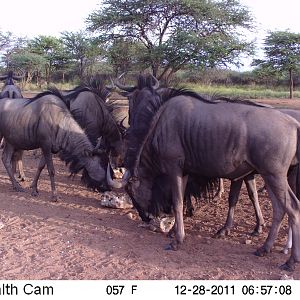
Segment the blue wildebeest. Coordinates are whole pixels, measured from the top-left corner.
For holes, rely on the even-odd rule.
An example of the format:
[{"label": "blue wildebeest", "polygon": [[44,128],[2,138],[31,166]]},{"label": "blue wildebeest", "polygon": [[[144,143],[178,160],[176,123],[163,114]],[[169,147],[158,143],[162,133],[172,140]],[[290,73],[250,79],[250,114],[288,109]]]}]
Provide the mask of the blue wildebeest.
[{"label": "blue wildebeest", "polygon": [[[153,117],[162,104],[159,97],[155,97],[155,101],[151,98],[143,98],[143,101],[136,101],[138,92],[139,93],[145,88],[159,89],[159,83],[155,77],[147,75],[139,75],[137,82],[137,86],[132,87],[121,84],[119,80],[125,74],[122,74],[115,82],[116,86],[122,90],[122,95],[127,97],[129,102],[128,117],[129,128],[126,132],[125,139],[128,147],[126,153],[124,161],[124,167],[132,173],[136,159],[138,155],[141,145],[149,129]],[[185,192],[185,201],[186,213],[189,217],[193,215],[192,196],[199,200],[199,196],[206,192],[202,190],[201,185],[196,183],[200,179],[190,177]],[[162,175],[155,179],[155,183],[153,186],[153,198],[171,198],[171,187],[168,181],[168,177]],[[118,188],[118,183],[110,181],[110,185]],[[169,203],[168,202],[159,201],[159,203]],[[170,206],[169,209],[165,206],[165,210],[170,210]],[[125,176],[126,179],[128,171]]]},{"label": "blue wildebeest", "polygon": [[183,193],[189,175],[207,178],[227,178],[231,180],[239,179],[255,172],[261,174],[266,184],[273,205],[273,222],[267,239],[262,247],[256,251],[261,254],[270,252],[278,233],[279,227],[285,213],[289,215],[293,238],[293,244],[290,258],[282,267],[288,269],[293,269],[296,262],[300,262],[300,205],[299,201],[288,184],[287,174],[291,165],[299,165],[300,154],[298,148],[300,133],[300,124],[289,116],[273,109],[227,101],[209,101],[193,92],[178,90],[171,90],[160,96],[154,89],[148,88],[143,91],[135,101],[140,101],[144,98],[151,98],[160,97],[164,104],[156,114],[146,137],[140,149],[138,158],[135,163],[134,178],[128,185],[128,189],[134,204],[143,220],[149,220],[149,215],[158,213],[155,201],[152,197],[153,184],[156,178],[162,174],[168,177],[172,191],[172,200],[170,204],[174,210],[176,239],[172,242],[171,246],[174,250],[184,241],[183,208]]},{"label": "blue wildebeest", "polygon": [[[229,208],[226,222],[222,228],[218,232],[216,236],[218,237],[228,235],[233,224],[234,214],[235,207],[237,203],[243,179],[246,184],[249,196],[254,207],[257,221],[256,228],[258,228],[264,223],[262,214],[260,209],[256,187],[254,175],[236,181],[234,189],[230,191],[231,194],[228,199],[229,203]],[[299,178],[299,174],[297,173],[298,167],[291,167],[288,173],[289,184],[296,195],[297,195],[298,199],[300,195],[299,192],[300,183],[298,182]],[[300,122],[300,111],[293,109],[288,109],[277,109],[281,112],[291,116],[299,122]],[[292,245],[292,237],[291,230],[289,230],[288,239],[287,243],[283,251],[286,254]]]},{"label": "blue wildebeest", "polygon": [[39,94],[32,99],[23,99],[25,98],[13,99],[5,98],[0,101],[0,136],[5,138],[6,143],[2,155],[2,160],[12,183],[13,187],[16,191],[23,191],[23,189],[13,176],[11,161],[14,152],[20,150],[31,150],[41,148],[43,155],[39,163],[37,172],[32,184],[32,195],[38,195],[37,184],[42,169],[47,165],[51,183],[52,198],[57,200],[57,195],[54,178],[54,168],[52,158],[52,153],[57,153],[61,151],[65,151],[71,154],[71,160],[76,166],[77,171],[85,168],[92,179],[100,185],[105,177],[105,172],[100,164],[100,158],[92,155],[94,148],[83,130],[73,118],[69,110],[63,101],[62,95],[56,90],[52,90]]},{"label": "blue wildebeest", "polygon": [[[14,80],[20,80],[25,76],[18,76],[13,74],[13,71],[9,71],[7,75],[2,75],[0,76],[0,80],[5,80],[5,81],[4,85],[0,94],[0,98],[23,98],[23,96],[19,87],[14,84]],[[24,171],[22,159],[23,153],[23,151],[16,151],[13,156],[13,169],[15,173],[16,171],[16,167],[18,167],[19,173],[19,177],[21,181],[25,181],[26,179]]]},{"label": "blue wildebeest", "polygon": [[[117,123],[116,117],[113,113],[114,107],[114,103],[110,104],[106,101],[111,92],[104,84],[104,79],[96,77],[97,81],[91,81],[89,85],[80,86],[71,91],[65,93],[64,98],[65,103],[70,107],[70,111],[75,119],[84,130],[87,136],[94,147],[97,145],[97,141],[101,138],[102,145],[100,146],[105,150],[101,152],[103,168],[106,169],[110,156],[113,161],[115,166],[119,166],[123,162],[124,150],[122,135],[121,125]],[[83,172],[82,180],[87,183],[91,181],[85,169]],[[110,188],[104,180],[99,190],[102,192]],[[68,154],[64,153],[61,156],[67,159]]]},{"label": "blue wildebeest", "polygon": [[18,76],[13,74],[13,71],[9,71],[7,75],[2,75],[0,76],[0,80],[5,80],[5,81],[4,85],[0,94],[0,98],[21,98],[23,97],[21,91],[19,87],[14,84],[14,80],[20,80],[25,76]]}]

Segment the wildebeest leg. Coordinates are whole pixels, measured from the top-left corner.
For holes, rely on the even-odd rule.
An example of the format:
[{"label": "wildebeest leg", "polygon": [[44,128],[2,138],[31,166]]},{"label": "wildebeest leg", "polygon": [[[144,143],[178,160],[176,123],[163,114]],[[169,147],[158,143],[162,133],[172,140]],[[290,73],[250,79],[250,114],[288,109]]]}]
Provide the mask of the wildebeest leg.
[{"label": "wildebeest leg", "polygon": [[220,178],[219,181],[218,192],[216,194],[213,199],[220,198],[221,198],[225,190],[224,189],[224,182],[223,178]]},{"label": "wildebeest leg", "polygon": [[13,169],[15,174],[16,172],[16,165],[18,168],[19,173],[18,178],[22,181],[26,181],[25,173],[24,172],[22,159],[23,153],[22,149],[14,152],[12,160],[13,164]]},{"label": "wildebeest leg", "polygon": [[233,224],[234,214],[235,207],[239,197],[240,190],[242,185],[243,179],[241,179],[234,181],[232,179],[231,183],[228,201],[229,203],[229,207],[227,217],[225,224],[214,236],[218,238],[226,236],[224,235],[229,235],[230,231],[231,228]]},{"label": "wildebeest leg", "polygon": [[268,178],[264,178],[268,193],[272,203],[273,214],[272,223],[268,236],[263,246],[256,250],[255,255],[260,256],[265,256],[270,252],[273,245],[277,237],[279,229],[285,213],[284,207],[281,202],[281,199],[285,199],[287,192],[282,191],[287,189],[288,183],[285,183],[285,188],[280,190],[280,187],[276,187],[276,183],[273,183],[273,180],[269,180]]},{"label": "wildebeest leg", "polygon": [[47,151],[45,151],[42,149],[47,166],[48,171],[50,179],[51,184],[52,198],[53,201],[57,201],[58,200],[57,193],[56,189],[54,175],[55,177],[55,171],[53,163],[52,156],[51,152]]},{"label": "wildebeest leg", "polygon": [[24,171],[22,159],[20,159],[19,161],[18,159],[17,165],[18,163],[19,176],[18,176],[21,181],[26,181],[26,177]]},{"label": "wildebeest leg", "polygon": [[177,250],[180,243],[181,244],[182,244],[185,236],[184,228],[183,215],[183,209],[184,211],[183,202],[183,197],[186,186],[187,180],[188,180],[188,176],[183,177],[179,175],[172,177],[171,181],[172,185],[172,197],[173,205],[175,220],[174,228],[175,232],[175,238],[170,245],[171,250]]},{"label": "wildebeest leg", "polygon": [[291,255],[287,262],[281,267],[284,269],[290,271],[294,269],[296,262],[300,262],[300,203],[299,201],[288,184],[288,181],[283,177],[278,177],[272,176],[265,176],[263,177],[265,181],[269,195],[272,201],[273,209],[273,220],[272,224],[267,240],[261,248],[257,250],[257,254],[263,254],[268,253],[273,245],[278,233],[279,227],[286,211],[287,215],[288,214],[290,226],[291,226],[292,232],[293,243],[292,248]]},{"label": "wildebeest leg", "polygon": [[258,195],[256,186],[256,182],[253,174],[244,178],[244,182],[245,182],[249,197],[253,205],[255,211],[256,219],[256,226],[253,232],[252,231],[252,235],[257,235],[262,232],[262,228],[265,226],[265,222],[261,211],[258,199]]},{"label": "wildebeest leg", "polygon": [[291,255],[285,264],[284,264],[280,267],[285,270],[292,271],[295,269],[295,263],[299,263],[300,261],[300,205],[299,201],[291,189],[290,187],[289,189],[289,194],[291,198],[290,204],[288,201],[286,206],[289,219],[289,224],[291,232],[291,237],[290,241],[292,244],[291,251]]},{"label": "wildebeest leg", "polygon": [[39,163],[36,174],[30,187],[32,188],[32,196],[38,196],[38,192],[37,185],[40,175],[46,164],[46,162],[44,156],[42,156]]},{"label": "wildebeest leg", "polygon": [[292,230],[290,225],[289,224],[288,237],[287,242],[285,247],[282,252],[285,254],[288,254],[289,250],[290,248],[291,250],[292,244]]},{"label": "wildebeest leg", "polygon": [[[299,200],[299,192],[297,189],[297,182],[298,170],[298,166],[294,166],[290,168],[288,174],[288,181],[291,188],[296,195]],[[290,223],[289,221],[289,226],[287,243],[282,251],[284,254],[288,254],[288,253],[292,246],[292,232]]]},{"label": "wildebeest leg", "polygon": [[24,192],[24,190],[20,184],[16,181],[12,167],[12,160],[13,154],[15,150],[12,145],[8,144],[10,143],[5,142],[5,144],[2,155],[2,160],[8,174],[12,183],[13,187],[13,189],[19,192]]},{"label": "wildebeest leg", "polygon": [[51,184],[52,198],[53,201],[57,201],[57,195],[54,178],[54,173],[55,175],[54,168],[51,153],[45,151],[45,153],[43,150],[43,154],[39,163],[37,171],[34,179],[31,185],[32,189],[32,195],[37,197],[38,193],[37,184],[41,173],[47,163],[47,167],[50,179]]}]

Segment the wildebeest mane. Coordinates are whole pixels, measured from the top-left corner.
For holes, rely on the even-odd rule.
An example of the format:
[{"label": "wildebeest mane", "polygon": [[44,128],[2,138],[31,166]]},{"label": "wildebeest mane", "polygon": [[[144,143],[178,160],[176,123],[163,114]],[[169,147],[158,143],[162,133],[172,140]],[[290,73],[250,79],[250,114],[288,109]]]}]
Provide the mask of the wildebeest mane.
[{"label": "wildebeest mane", "polygon": [[[99,186],[99,182],[90,177],[82,161],[76,156],[69,152],[65,151],[60,151],[59,154],[59,158],[63,161],[65,162],[66,166],[68,166],[70,172],[70,176],[72,177],[82,171],[81,181],[86,187],[91,189],[95,191],[102,192],[109,191],[111,190],[106,181],[104,180]],[[107,163],[105,157],[101,157],[101,167],[106,170]]]},{"label": "wildebeest mane", "polygon": [[[109,135],[116,134],[115,128],[119,128],[119,127],[111,112],[114,108],[115,104],[113,103],[108,104],[104,101],[106,100],[101,98],[96,94],[88,87],[82,87],[78,86],[75,90],[68,94],[64,96],[64,101],[67,105],[71,105],[72,101],[76,99],[80,93],[85,92],[90,92],[94,94],[98,105],[95,109],[94,113],[98,116],[99,120],[103,120],[102,124],[103,134]],[[84,107],[79,108],[74,108],[70,110],[75,120],[84,127],[85,131],[93,145],[95,146],[97,142],[97,138],[99,137],[99,129],[92,126],[95,121],[94,119],[88,120],[84,112]],[[107,120],[107,118],[111,118],[111,120]],[[118,137],[113,137],[116,139]]]},{"label": "wildebeest mane", "polygon": [[[200,201],[209,201],[215,198],[217,187],[219,182],[219,178],[213,179],[209,178],[190,175],[190,177],[185,190],[184,199],[184,206],[187,214],[190,218],[193,215],[194,205],[192,202],[192,196],[197,205],[200,205]],[[161,174],[155,178],[153,183],[152,194],[152,200],[150,208],[150,211],[153,216],[158,217],[164,214],[168,214],[172,213],[173,204],[172,200],[172,196],[171,185],[168,181],[168,176]]]},{"label": "wildebeest mane", "polygon": [[216,94],[210,95],[212,96],[200,94],[194,91],[184,88],[175,89],[173,88],[166,88],[168,89],[163,89],[161,95],[162,99],[162,103],[164,103],[173,98],[179,96],[185,96],[192,97],[206,103],[212,104],[216,104],[222,102],[236,103],[255,106],[262,107],[267,107],[272,108],[272,106],[265,104],[255,102],[251,100],[246,99],[242,99],[238,97],[234,98],[227,97]]},{"label": "wildebeest mane", "polygon": [[36,101],[41,98],[48,95],[53,95],[57,97],[64,102],[64,98],[61,92],[55,87],[50,87],[49,89],[40,93],[39,93],[33,97],[28,99],[29,101],[24,105],[27,105],[35,101]]}]

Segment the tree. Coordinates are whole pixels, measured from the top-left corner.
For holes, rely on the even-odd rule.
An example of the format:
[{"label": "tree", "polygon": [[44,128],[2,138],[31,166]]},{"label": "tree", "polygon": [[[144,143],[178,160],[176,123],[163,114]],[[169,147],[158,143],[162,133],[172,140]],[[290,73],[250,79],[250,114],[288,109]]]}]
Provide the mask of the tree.
[{"label": "tree", "polygon": [[80,31],[75,33],[71,32],[63,32],[61,36],[62,43],[63,43],[66,51],[69,55],[69,58],[74,61],[78,65],[79,69],[79,76],[82,81],[85,72],[92,62],[95,63],[95,59],[104,51],[99,47],[97,40],[92,38],[88,36],[87,32]]},{"label": "tree", "polygon": [[278,72],[282,74],[288,72],[289,76],[290,98],[293,98],[294,83],[293,82],[293,75],[300,66],[300,34],[294,33],[287,31],[278,31],[274,32],[270,32],[265,39],[264,44],[265,59],[254,60],[253,65],[258,66],[264,70],[268,70],[271,72]]},{"label": "tree", "polygon": [[161,0],[105,0],[100,9],[90,14],[87,20],[88,30],[98,33],[100,39],[107,43],[111,43],[115,40],[120,39],[139,42],[144,48],[140,50],[141,58],[152,69],[153,75],[159,78],[167,78],[180,69],[187,63],[193,63],[199,66],[216,66],[222,64],[238,64],[238,55],[242,52],[252,53],[252,44],[241,40],[241,29],[252,29],[252,19],[247,9],[240,5],[239,1],[235,0],[210,1],[204,0],[171,0],[167,1]]},{"label": "tree", "polygon": [[46,59],[41,55],[39,54],[31,53],[26,50],[16,53],[12,54],[11,57],[11,65],[16,68],[18,68],[22,70],[26,73],[26,83],[30,83],[32,80],[33,76],[35,76],[37,85],[40,85],[40,73],[44,67],[47,63]]},{"label": "tree", "polygon": [[41,55],[45,58],[46,62],[45,66],[45,71],[46,81],[49,86],[51,77],[53,71],[60,68],[60,66],[65,57],[65,53],[64,51],[62,42],[58,38],[50,36],[46,36],[40,35],[29,42],[29,51],[32,53]]},{"label": "tree", "polygon": [[140,43],[133,41],[121,39],[114,40],[112,44],[108,47],[107,52],[108,61],[112,66],[115,76],[119,73],[127,72],[133,69],[137,66],[141,66],[142,60],[139,54],[143,51],[143,47]]},{"label": "tree", "polygon": [[12,39],[12,33],[10,32],[5,32],[5,33],[0,31],[0,50],[4,50],[2,49],[6,47],[11,43]]}]

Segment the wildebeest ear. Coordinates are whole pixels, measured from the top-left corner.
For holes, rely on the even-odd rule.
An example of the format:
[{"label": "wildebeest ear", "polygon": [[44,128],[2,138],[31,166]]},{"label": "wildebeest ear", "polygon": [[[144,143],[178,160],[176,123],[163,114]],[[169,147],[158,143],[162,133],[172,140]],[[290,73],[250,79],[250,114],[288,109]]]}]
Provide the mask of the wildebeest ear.
[{"label": "wildebeest ear", "polygon": [[111,85],[106,85],[105,87],[108,91],[112,92],[113,91],[117,89],[115,88],[117,88],[112,79],[110,75],[109,77],[110,81],[111,81]]},{"label": "wildebeest ear", "polygon": [[102,149],[95,149],[92,151],[92,155],[101,155],[106,153],[106,151]]},{"label": "wildebeest ear", "polygon": [[118,92],[121,96],[128,97],[130,93],[131,92],[123,91],[118,91]]},{"label": "wildebeest ear", "polygon": [[94,153],[90,150],[86,149],[85,151],[84,149],[84,155],[88,157],[91,157],[93,154]]},{"label": "wildebeest ear", "polygon": [[4,80],[7,79],[8,76],[6,75],[0,75],[0,80]]}]

